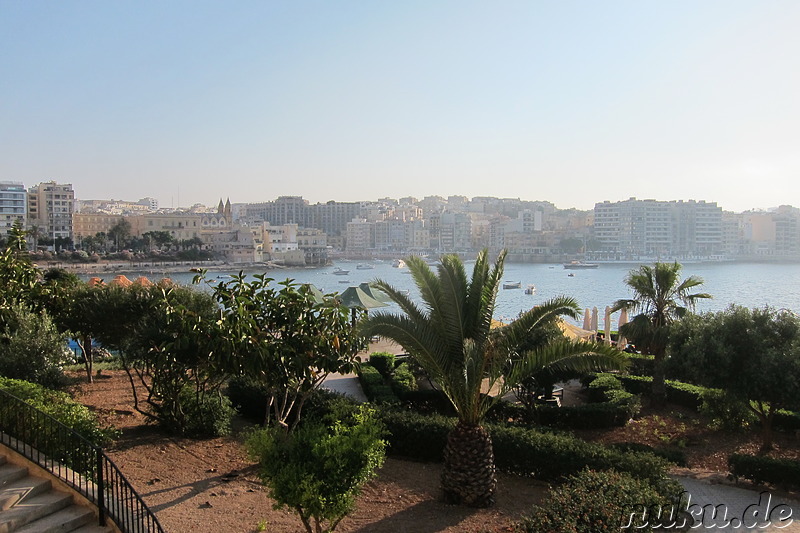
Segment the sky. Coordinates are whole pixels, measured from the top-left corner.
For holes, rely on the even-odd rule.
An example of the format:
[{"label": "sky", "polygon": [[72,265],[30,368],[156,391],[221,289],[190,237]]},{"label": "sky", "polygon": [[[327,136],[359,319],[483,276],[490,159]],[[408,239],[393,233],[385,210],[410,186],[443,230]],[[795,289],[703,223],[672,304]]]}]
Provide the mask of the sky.
[{"label": "sky", "polygon": [[0,0],[0,180],[32,184],[52,180],[73,184],[77,199],[158,199],[162,206],[215,205],[221,197],[236,202],[270,201],[281,195],[300,195],[312,202],[372,200],[383,197],[486,196],[552,201],[559,208],[591,209],[596,202],[638,199],[715,201],[727,211],[800,204],[800,3],[795,0],[549,1],[358,1]]}]

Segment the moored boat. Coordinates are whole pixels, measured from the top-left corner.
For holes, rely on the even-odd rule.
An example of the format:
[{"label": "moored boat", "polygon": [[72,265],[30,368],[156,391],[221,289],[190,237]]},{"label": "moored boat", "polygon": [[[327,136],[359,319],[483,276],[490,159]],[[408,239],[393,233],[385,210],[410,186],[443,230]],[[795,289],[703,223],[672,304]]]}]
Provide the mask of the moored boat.
[{"label": "moored boat", "polygon": [[396,268],[403,268],[406,266],[405,262],[401,259],[396,259],[392,262],[392,266]]},{"label": "moored boat", "polygon": [[339,267],[335,267],[333,271],[333,274],[336,275],[347,275],[349,274],[349,270],[345,270]]},{"label": "moored boat", "polygon": [[528,285],[525,290],[525,294],[531,295],[535,294],[536,290],[536,289],[535,285],[531,285]]},{"label": "moored boat", "polygon": [[572,262],[563,264],[563,269],[594,269],[599,267],[599,263],[587,263],[583,261],[570,261]]},{"label": "moored boat", "polygon": [[507,281],[503,283],[503,289],[518,289],[522,287],[522,286],[521,282],[520,282]]},{"label": "moored boat", "polygon": [[356,269],[359,270],[365,270],[372,269],[376,268],[374,266],[370,264],[360,263],[361,264],[357,264]]}]

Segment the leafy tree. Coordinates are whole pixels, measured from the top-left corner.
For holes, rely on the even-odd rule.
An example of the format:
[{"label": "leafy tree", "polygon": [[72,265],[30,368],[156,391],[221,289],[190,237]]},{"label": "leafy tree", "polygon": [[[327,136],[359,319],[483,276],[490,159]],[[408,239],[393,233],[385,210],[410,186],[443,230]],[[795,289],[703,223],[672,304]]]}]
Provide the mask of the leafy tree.
[{"label": "leafy tree", "polygon": [[383,430],[372,409],[362,405],[357,411],[344,419],[334,419],[329,425],[319,422],[305,423],[289,434],[279,427],[262,429],[251,434],[247,441],[247,446],[252,457],[260,462],[262,480],[270,489],[270,496],[276,501],[275,508],[289,507],[298,514],[308,533],[333,532],[340,522],[355,507],[355,500],[365,482],[375,476],[375,470],[383,464],[386,443],[381,438]]},{"label": "leafy tree", "polygon": [[[277,288],[270,284],[274,281],[264,275],[255,275],[250,281],[241,273],[230,280],[211,284],[214,298],[220,306],[218,319],[214,324],[214,338],[225,344],[221,351],[229,355],[228,368],[231,373],[249,377],[261,384],[269,391],[270,397],[265,423],[273,422],[286,427],[294,427],[299,420],[305,401],[330,373],[351,371],[355,364],[355,355],[363,345],[363,338],[356,335],[348,319],[349,309],[329,303],[319,304],[308,285],[298,285],[289,280],[279,283]],[[203,271],[194,282],[204,281]]]},{"label": "leafy tree", "polygon": [[131,235],[131,224],[127,219],[121,218],[118,222],[111,227],[108,232],[108,237],[114,242],[116,251],[118,251],[123,248],[128,241]]},{"label": "leafy tree", "polygon": [[16,219],[13,223],[11,228],[8,229],[7,247],[17,253],[27,251],[27,245],[26,238],[27,234],[20,219]]},{"label": "leafy tree", "polygon": [[583,251],[584,245],[584,241],[578,238],[568,238],[562,239],[559,245],[563,252],[569,254],[575,254],[579,252]]},{"label": "leafy tree", "polygon": [[[458,423],[449,435],[444,455],[445,461],[441,487],[447,501],[477,506],[493,504],[496,480],[491,438],[482,425],[487,410],[500,398],[521,381],[544,367],[586,370],[625,367],[624,354],[604,344],[569,341],[563,338],[530,351],[523,351],[526,340],[540,328],[550,325],[561,316],[578,317],[579,309],[574,299],[563,297],[555,298],[522,314],[510,324],[492,329],[491,325],[497,293],[502,276],[505,253],[501,254],[491,269],[487,257],[487,251],[483,250],[476,260],[471,280],[467,278],[462,261],[455,255],[442,256],[436,275],[421,258],[409,257],[407,264],[421,295],[424,308],[420,307],[407,296],[384,281],[375,284],[399,305],[404,314],[377,313],[363,321],[361,331],[366,336],[378,335],[392,339],[402,346],[439,386],[452,404],[458,416]],[[495,398],[482,392],[486,390],[497,391]]]},{"label": "leafy tree", "polygon": [[800,409],[800,319],[794,313],[767,308],[752,310],[738,306],[732,306],[724,311],[688,317],[675,325],[670,342],[670,368],[681,377],[694,383],[723,390],[730,400],[739,405],[745,405],[760,419],[762,431],[762,451],[770,450],[773,439],[772,426],[775,413],[783,408]]},{"label": "leafy tree", "polygon": [[676,263],[656,263],[652,266],[642,265],[637,269],[630,271],[624,281],[633,291],[633,298],[617,300],[612,308],[612,312],[622,309],[637,313],[632,320],[620,328],[620,334],[629,339],[643,352],[654,356],[654,363],[652,393],[652,405],[657,408],[666,405],[665,369],[664,365],[667,345],[672,324],[694,309],[696,300],[712,297],[706,293],[692,293],[692,289],[703,284],[703,279],[693,276],[680,280],[681,265]]}]

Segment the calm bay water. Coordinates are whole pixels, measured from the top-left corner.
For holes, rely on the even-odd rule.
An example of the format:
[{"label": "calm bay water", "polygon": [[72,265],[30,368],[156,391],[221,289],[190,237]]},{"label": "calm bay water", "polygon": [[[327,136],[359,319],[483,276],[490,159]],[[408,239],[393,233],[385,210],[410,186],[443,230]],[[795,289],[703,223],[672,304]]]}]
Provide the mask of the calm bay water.
[{"label": "calm bay water", "polygon": [[[511,319],[520,312],[555,296],[564,295],[574,297],[582,308],[598,307],[602,321],[603,309],[618,299],[629,298],[631,294],[624,283],[625,275],[637,265],[629,264],[603,264],[597,269],[568,271],[559,265],[506,263],[504,280],[522,283],[522,289],[499,290],[495,316],[499,319]],[[722,310],[734,303],[748,307],[761,307],[768,305],[778,308],[786,308],[800,314],[800,264],[731,263],[698,263],[683,265],[682,276],[697,275],[706,281],[699,291],[711,293],[713,299],[699,302],[698,312]],[[407,268],[397,269],[387,262],[368,262],[375,268],[367,270],[356,269],[357,261],[337,261],[335,265],[350,272],[345,276],[333,275],[334,266],[321,268],[291,268],[270,270],[267,275],[278,281],[290,278],[302,283],[312,283],[327,293],[344,291],[348,286],[380,278],[387,281],[399,289],[409,290],[413,298],[417,293]],[[177,282],[190,285],[193,273],[166,274]],[[238,271],[229,272],[209,272],[208,277],[212,280]],[[534,295],[525,295],[524,288],[532,283],[537,289]],[[149,272],[142,272],[153,280],[163,276]],[[106,281],[113,279],[113,274],[105,274]],[[128,274],[131,279],[140,274]],[[612,322],[616,328],[616,315]]]}]

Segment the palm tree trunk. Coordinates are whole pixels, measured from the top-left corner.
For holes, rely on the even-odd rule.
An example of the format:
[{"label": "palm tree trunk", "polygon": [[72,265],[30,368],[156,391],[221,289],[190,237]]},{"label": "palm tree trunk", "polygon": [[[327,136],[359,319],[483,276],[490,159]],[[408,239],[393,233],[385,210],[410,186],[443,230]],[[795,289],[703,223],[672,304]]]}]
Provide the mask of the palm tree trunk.
[{"label": "palm tree trunk", "polygon": [[444,453],[444,466],[441,481],[445,501],[449,503],[464,504],[474,507],[487,507],[493,505],[497,479],[491,437],[483,427],[468,425],[460,421],[450,433]]}]

